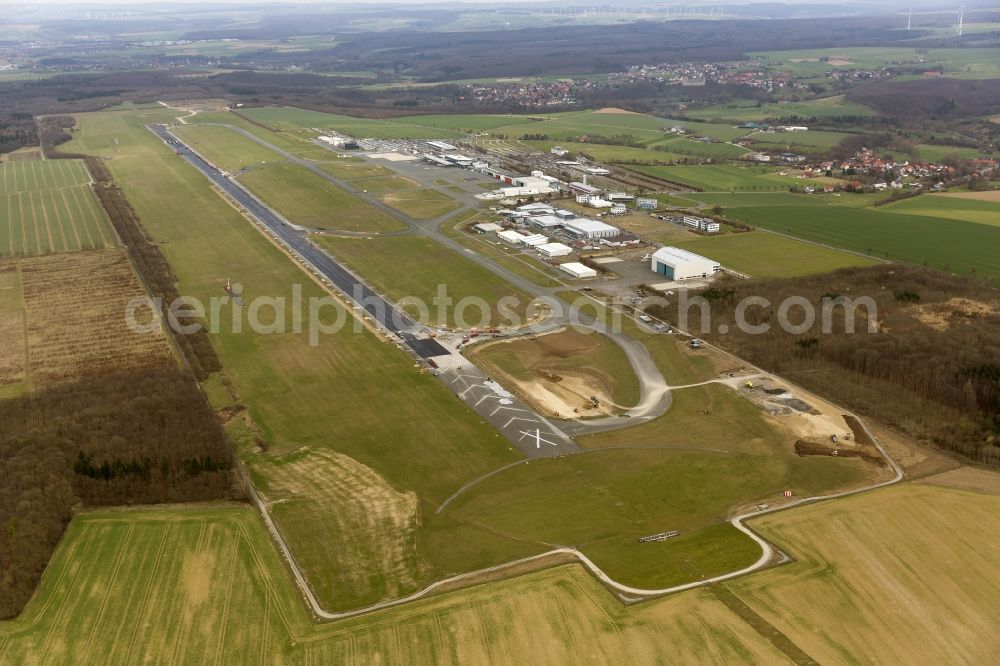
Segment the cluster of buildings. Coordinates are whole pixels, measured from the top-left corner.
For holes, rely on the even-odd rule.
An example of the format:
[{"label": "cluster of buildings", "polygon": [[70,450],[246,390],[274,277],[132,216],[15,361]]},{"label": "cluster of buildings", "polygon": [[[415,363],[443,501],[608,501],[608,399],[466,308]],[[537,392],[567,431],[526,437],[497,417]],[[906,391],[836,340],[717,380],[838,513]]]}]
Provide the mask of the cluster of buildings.
[{"label": "cluster of buildings", "polygon": [[793,87],[793,75],[789,72],[771,71],[752,61],[722,63],[676,63],[652,65],[647,64],[634,66],[624,72],[611,75],[610,80],[618,83],[655,82],[686,86],[702,86],[709,82],[742,85],[769,91]]},{"label": "cluster of buildings", "polygon": [[465,99],[479,103],[513,105],[531,107],[560,106],[577,104],[578,100],[575,94],[578,90],[596,87],[598,83],[585,79],[563,79],[558,81],[523,83],[518,80],[505,81],[501,80],[494,84],[475,84],[467,86],[467,93]]}]

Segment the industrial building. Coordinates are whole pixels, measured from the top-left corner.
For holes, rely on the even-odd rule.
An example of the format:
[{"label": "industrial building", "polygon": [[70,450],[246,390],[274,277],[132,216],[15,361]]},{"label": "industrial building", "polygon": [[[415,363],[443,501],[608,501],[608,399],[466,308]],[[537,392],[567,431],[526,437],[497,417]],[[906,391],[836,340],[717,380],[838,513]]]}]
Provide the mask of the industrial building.
[{"label": "industrial building", "polygon": [[500,239],[509,244],[514,245],[520,245],[527,236],[524,235],[516,231],[510,230],[502,231],[497,234]]},{"label": "industrial building", "polygon": [[549,239],[545,236],[541,234],[533,234],[529,235],[526,235],[521,242],[524,245],[530,247],[535,247],[547,244]]},{"label": "industrial building", "polygon": [[532,203],[519,206],[514,210],[519,213],[525,213],[535,215],[546,215],[554,213],[554,209],[551,205],[543,203]]},{"label": "industrial building", "polygon": [[612,215],[625,215],[627,212],[627,206],[623,203],[612,203],[610,213]]},{"label": "industrial building", "polygon": [[499,225],[495,223],[479,223],[473,226],[478,233],[483,233],[498,232],[504,229]]},{"label": "industrial building", "polygon": [[717,233],[721,229],[720,224],[709,218],[703,218],[695,216],[684,216],[680,219],[684,225],[710,233]]},{"label": "industrial building", "polygon": [[538,245],[535,249],[541,254],[550,258],[566,256],[572,253],[572,248],[564,244],[556,242]]},{"label": "industrial building", "polygon": [[571,234],[579,237],[588,239],[611,238],[618,236],[621,232],[618,228],[601,222],[584,218],[577,218],[564,222],[564,228]]},{"label": "industrial building", "polygon": [[713,260],[676,247],[663,247],[652,254],[651,261],[651,270],[669,280],[679,281],[694,278],[702,278],[709,277],[720,270],[720,265]]},{"label": "industrial building", "polygon": [[602,191],[601,189],[582,182],[569,182],[569,188],[575,193],[579,195],[587,195],[596,196],[600,195]]},{"label": "industrial building", "polygon": [[654,210],[658,208],[658,202],[656,199],[644,198],[638,198],[636,201],[636,205],[638,209],[645,210]]},{"label": "industrial building", "polygon": [[558,268],[576,278],[596,277],[597,271],[582,264],[577,262],[570,262],[568,263],[560,264]]},{"label": "industrial building", "polygon": [[534,226],[543,229],[548,229],[558,227],[564,225],[564,220],[554,215],[545,214],[547,215],[535,215],[528,218],[528,222]]}]

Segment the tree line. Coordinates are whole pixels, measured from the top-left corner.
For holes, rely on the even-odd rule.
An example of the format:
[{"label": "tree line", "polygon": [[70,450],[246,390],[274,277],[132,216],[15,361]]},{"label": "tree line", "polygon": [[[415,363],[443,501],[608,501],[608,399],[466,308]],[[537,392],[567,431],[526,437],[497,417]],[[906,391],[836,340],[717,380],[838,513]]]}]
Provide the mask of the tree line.
[{"label": "tree line", "polygon": [[[728,334],[704,333],[706,339],[759,365],[918,439],[981,463],[1000,464],[1000,320],[1000,298],[995,289],[975,280],[928,269],[893,264],[849,269],[802,278],[747,281],[725,278],[717,286],[697,292],[711,303],[711,330],[728,325]],[[790,296],[804,296],[815,308],[816,320],[808,330],[793,334],[780,329],[777,312],[779,305]],[[854,333],[846,332],[847,298],[871,297],[877,306],[877,333],[867,333],[867,309],[857,307]],[[745,332],[736,325],[735,310],[740,302],[751,295],[766,298],[772,306],[746,308],[744,321],[752,326],[770,324],[770,330],[762,335]],[[831,333],[822,333],[822,307],[832,307]],[[654,312],[676,323],[676,308],[659,308]],[[789,318],[794,325],[803,321],[802,309],[792,308]],[[699,315],[697,308],[690,309],[689,326]]]}]

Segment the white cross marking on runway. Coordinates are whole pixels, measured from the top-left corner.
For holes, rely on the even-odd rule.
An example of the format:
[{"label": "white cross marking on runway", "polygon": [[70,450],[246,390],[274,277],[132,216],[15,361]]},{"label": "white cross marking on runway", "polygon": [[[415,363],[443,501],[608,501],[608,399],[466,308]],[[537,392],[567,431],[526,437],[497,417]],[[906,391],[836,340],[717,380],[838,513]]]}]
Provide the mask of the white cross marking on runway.
[{"label": "white cross marking on runway", "polygon": [[550,441],[541,437],[540,430],[536,429],[533,433],[529,431],[520,431],[522,436],[519,441],[522,440],[526,437],[534,438],[536,441],[536,448],[540,448],[542,441],[553,446],[557,446],[559,445],[555,442]]}]

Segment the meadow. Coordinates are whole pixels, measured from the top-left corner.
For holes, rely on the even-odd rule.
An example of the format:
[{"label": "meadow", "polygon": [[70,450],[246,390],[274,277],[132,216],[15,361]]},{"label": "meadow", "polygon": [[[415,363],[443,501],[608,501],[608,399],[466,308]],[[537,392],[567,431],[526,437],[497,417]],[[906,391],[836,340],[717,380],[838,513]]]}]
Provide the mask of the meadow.
[{"label": "meadow", "polygon": [[412,189],[395,189],[380,195],[381,201],[417,220],[427,220],[437,218],[459,208],[460,204],[455,200],[435,190],[410,188]]},{"label": "meadow", "polygon": [[880,208],[880,210],[888,212],[929,216],[995,226],[1000,226],[1000,201],[990,201],[959,193],[960,194],[934,194],[924,195],[900,201]]},{"label": "meadow", "polygon": [[411,139],[437,139],[460,138],[465,135],[457,130],[399,122],[392,122],[332,114],[289,107],[256,107],[241,110],[239,114],[278,130],[291,130],[316,128],[322,130],[334,130],[356,138]]},{"label": "meadow", "polygon": [[[314,625],[258,517],[245,507],[198,507],[82,513],[74,519],[42,580],[39,591],[20,618],[0,623],[0,660],[13,663],[48,663],[70,660],[82,664],[148,662],[193,664],[259,661],[284,664],[401,662],[420,663],[501,661],[519,663],[613,662],[645,663],[795,663],[759,631],[761,617],[771,624],[776,635],[822,663],[894,660],[984,663],[1000,648],[992,631],[1000,590],[990,564],[998,555],[1000,497],[945,488],[907,484],[869,494],[770,515],[752,523],[795,558],[791,563],[710,588],[698,589],[630,606],[619,603],[578,565],[565,565],[430,598],[353,619]],[[726,601],[727,591],[745,605],[738,613]],[[955,560],[968,563],[962,576],[950,575]]]},{"label": "meadow", "polygon": [[498,128],[534,122],[532,116],[502,115],[455,114],[457,115],[432,115],[406,116],[390,121],[392,122],[412,126],[422,126],[455,130],[468,133],[489,131]]},{"label": "meadow", "polygon": [[[747,55],[764,58],[770,67],[804,76],[820,76],[833,69],[876,68],[899,63],[918,63],[929,70],[940,66],[948,74],[968,78],[989,78],[1000,75],[1000,48],[939,48],[919,49],[911,47],[837,47],[832,48],[751,53]],[[821,61],[822,57],[834,59],[834,63]]]},{"label": "meadow", "polygon": [[1000,275],[1000,228],[984,224],[921,214],[888,212],[881,209],[815,204],[798,205],[770,205],[725,207],[725,215],[755,226],[815,242],[895,261],[924,265],[961,273],[975,272],[984,275]]},{"label": "meadow", "polygon": [[226,127],[210,125],[197,125],[189,124],[179,126],[173,131],[177,136],[211,163],[224,170],[231,172],[237,172],[244,168],[268,163],[283,162],[284,157],[250,140]]},{"label": "meadow", "polygon": [[104,213],[89,186],[89,175],[81,160],[49,160],[45,161],[16,161],[0,165],[0,257],[30,256],[56,252],[113,247],[118,243]]},{"label": "meadow", "polygon": [[789,175],[781,176],[778,168],[757,166],[748,167],[717,165],[689,166],[654,166],[636,165],[629,168],[640,173],[685,185],[705,191],[787,191],[790,186],[801,186],[821,184],[836,181],[827,178],[803,179]]},{"label": "meadow", "polygon": [[405,228],[404,224],[300,165],[284,163],[266,166],[248,171],[239,178],[241,183],[293,223],[300,226],[318,229],[373,233],[398,231]]},{"label": "meadow", "polygon": [[842,251],[815,245],[790,238],[761,231],[753,231],[746,233],[736,233],[679,242],[677,246],[714,259],[724,266],[755,277],[792,277],[827,272],[850,266],[866,266],[876,264],[875,260]]},{"label": "meadow", "polygon": [[[279,524],[322,599],[331,607],[350,608],[382,599],[388,582],[401,580],[394,568],[358,581],[348,575],[357,565],[357,548],[378,536],[387,552],[416,553],[415,579],[408,587],[424,584],[446,572],[496,563],[525,553],[525,546],[466,526],[467,548],[445,548],[457,526],[428,512],[467,480],[518,458],[507,442],[432,377],[414,368],[410,356],[362,329],[355,333],[349,323],[340,333],[320,336],[317,345],[311,346],[307,332],[294,332],[288,311],[284,331],[264,336],[250,332],[246,313],[233,313],[230,305],[223,310],[223,326],[211,338],[239,400],[247,408],[243,415],[229,426],[258,488],[280,503]],[[227,279],[242,285],[245,300],[258,296],[293,298],[293,285],[301,285],[302,302],[325,293],[210,187],[210,183],[147,131],[136,116],[125,112],[119,120],[132,131],[120,133],[122,150],[132,153],[109,162],[152,238],[160,243],[180,282],[180,291],[208,303],[212,297],[224,297]],[[412,551],[410,533],[385,531],[382,523],[354,523],[351,531],[344,530],[337,517],[355,515],[366,505],[362,495],[338,491],[339,485],[360,478],[396,493],[419,498],[419,504],[402,503],[418,512],[406,514],[419,528],[419,550]],[[328,323],[348,316],[342,309],[328,306],[320,320]],[[312,474],[289,478],[281,469],[295,462]],[[92,123],[104,124],[103,114],[81,115],[82,133]],[[241,322],[242,333],[227,322],[232,317]],[[351,458],[349,469],[333,453]],[[327,545],[336,542],[342,546],[332,552]],[[313,485],[295,479],[318,479]]]},{"label": "meadow", "polygon": [[[417,299],[429,308],[430,321],[435,325],[456,326],[456,309],[452,307],[445,310],[441,317],[433,303],[440,285],[447,289],[447,294],[456,303],[466,298],[477,297],[484,299],[491,307],[490,315],[495,324],[504,319],[497,307],[498,301],[505,297],[513,297],[517,304],[510,307],[522,320],[531,297],[515,288],[484,268],[455,252],[421,236],[410,235],[371,239],[348,239],[314,235],[314,241],[361,275],[380,292],[396,303],[407,297]],[[479,310],[470,307],[465,316],[473,323],[479,316]],[[411,306],[408,310],[415,315],[419,310]]]},{"label": "meadow", "polygon": [[845,100],[843,94],[801,102],[787,102],[767,103],[750,100],[735,100],[731,102],[698,109],[685,111],[685,116],[692,119],[711,120],[724,120],[735,123],[758,122],[770,119],[778,119],[796,116],[804,118],[815,118],[819,119],[842,116],[868,116],[875,115],[875,111],[866,106]]}]

